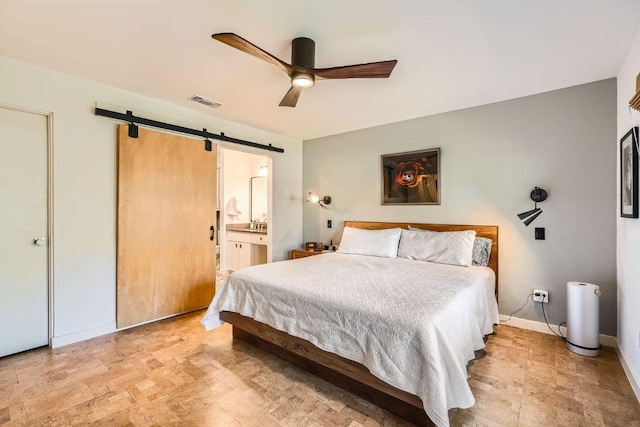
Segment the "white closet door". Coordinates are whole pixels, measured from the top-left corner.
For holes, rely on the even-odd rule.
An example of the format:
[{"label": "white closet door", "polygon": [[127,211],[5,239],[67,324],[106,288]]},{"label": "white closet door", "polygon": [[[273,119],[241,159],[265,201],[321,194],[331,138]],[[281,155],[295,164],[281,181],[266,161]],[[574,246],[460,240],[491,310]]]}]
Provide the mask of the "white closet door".
[{"label": "white closet door", "polygon": [[47,211],[47,148],[48,120],[46,116],[0,107],[0,357],[48,344],[48,260]]}]

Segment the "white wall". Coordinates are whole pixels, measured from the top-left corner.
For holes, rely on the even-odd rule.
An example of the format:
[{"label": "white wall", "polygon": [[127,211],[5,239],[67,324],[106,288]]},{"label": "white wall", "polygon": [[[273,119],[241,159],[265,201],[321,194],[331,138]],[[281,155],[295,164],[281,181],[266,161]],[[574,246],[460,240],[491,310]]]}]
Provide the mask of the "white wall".
[{"label": "white wall", "polygon": [[[94,103],[116,107],[123,111],[130,108],[134,113],[198,128],[206,127],[211,132],[225,132],[228,136],[281,146],[286,153],[271,153],[273,174],[273,255],[274,260],[287,258],[288,251],[302,242],[301,183],[301,141],[262,131],[219,119],[211,115],[177,107],[161,101],[0,56],[0,103],[15,105],[53,112],[54,206],[54,273],[53,282],[54,342],[64,343],[112,331],[115,326],[116,242],[116,121],[93,115]],[[255,150],[259,155],[266,152]]]},{"label": "white wall", "polygon": [[[498,225],[500,250],[499,273],[499,300],[501,313],[508,314],[520,307],[533,288],[550,289],[549,319],[556,324],[566,320],[566,283],[575,279],[599,284],[603,292],[601,303],[601,334],[616,335],[615,208],[616,204],[615,171],[615,79],[603,81],[509,101],[396,123],[304,142],[304,192],[313,191],[321,196],[330,195],[333,200],[326,211],[308,203],[304,208],[304,239],[314,241],[339,240],[343,220],[394,221]],[[438,206],[381,206],[381,155],[422,149],[441,146],[441,182],[442,204]],[[549,191],[549,199],[539,205],[544,211],[528,228],[515,215],[534,207],[528,195],[535,185]],[[528,308],[516,315],[531,320],[543,321],[540,306],[529,303]],[[534,227],[546,227],[546,241],[534,240]],[[326,219],[333,219],[334,229],[326,229]]]},{"label": "white wall", "polygon": [[[640,245],[640,219],[619,218],[619,189],[618,187],[617,238],[618,309],[618,339],[619,347],[635,377],[636,387],[640,385]],[[639,32],[617,76],[617,132],[618,140],[628,132],[632,126],[637,126],[640,121],[640,112],[634,111],[630,114],[628,104],[635,91],[636,76],[640,71],[640,32]],[[619,143],[611,147],[618,160],[618,169],[615,177],[619,179]],[[636,388],[636,393],[640,396],[640,389]]]}]

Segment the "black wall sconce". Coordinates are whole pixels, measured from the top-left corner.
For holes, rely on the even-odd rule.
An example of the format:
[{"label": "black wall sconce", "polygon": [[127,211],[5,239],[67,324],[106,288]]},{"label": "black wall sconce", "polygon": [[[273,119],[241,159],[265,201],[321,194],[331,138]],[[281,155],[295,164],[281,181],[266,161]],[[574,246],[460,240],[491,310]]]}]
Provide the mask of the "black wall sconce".
[{"label": "black wall sconce", "polygon": [[326,205],[330,204],[331,202],[331,197],[329,196],[320,197],[316,194],[311,192],[309,192],[307,198],[307,202],[310,203],[316,203],[322,207],[322,208],[326,209]]},{"label": "black wall sconce", "polygon": [[534,202],[534,209],[518,214],[519,219],[527,226],[537,218],[542,212],[541,208],[537,208],[537,203],[546,200],[548,196],[548,194],[545,190],[538,187],[535,187],[533,191],[530,193],[530,197]]}]

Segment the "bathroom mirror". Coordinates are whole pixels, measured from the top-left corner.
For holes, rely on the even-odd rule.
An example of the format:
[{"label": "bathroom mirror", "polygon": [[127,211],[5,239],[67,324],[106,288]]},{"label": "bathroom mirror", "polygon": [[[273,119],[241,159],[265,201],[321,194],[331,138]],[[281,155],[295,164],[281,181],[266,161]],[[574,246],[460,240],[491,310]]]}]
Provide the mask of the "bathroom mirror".
[{"label": "bathroom mirror", "polygon": [[267,219],[267,176],[256,176],[250,178],[250,216],[252,222],[256,220],[263,221]]}]

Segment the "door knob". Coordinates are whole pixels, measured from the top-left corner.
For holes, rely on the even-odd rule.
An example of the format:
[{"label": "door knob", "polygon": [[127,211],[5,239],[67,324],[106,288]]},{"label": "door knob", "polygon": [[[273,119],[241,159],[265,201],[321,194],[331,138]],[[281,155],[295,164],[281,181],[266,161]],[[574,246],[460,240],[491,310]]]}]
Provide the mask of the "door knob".
[{"label": "door knob", "polygon": [[46,240],[44,237],[40,237],[38,238],[34,238],[33,243],[36,246],[45,246]]}]

